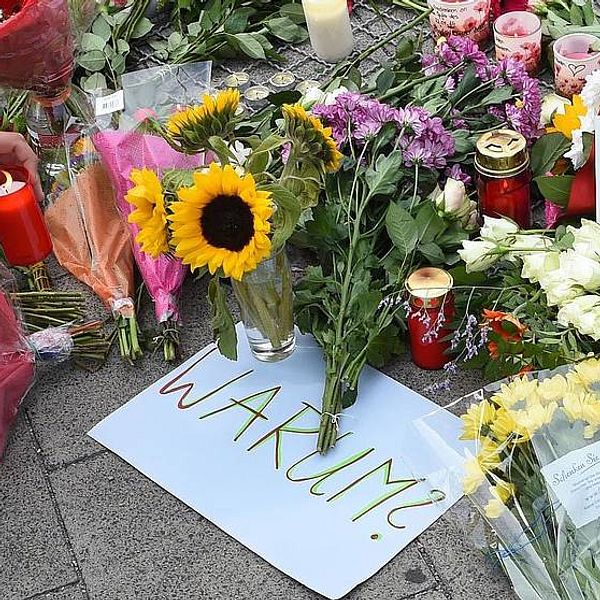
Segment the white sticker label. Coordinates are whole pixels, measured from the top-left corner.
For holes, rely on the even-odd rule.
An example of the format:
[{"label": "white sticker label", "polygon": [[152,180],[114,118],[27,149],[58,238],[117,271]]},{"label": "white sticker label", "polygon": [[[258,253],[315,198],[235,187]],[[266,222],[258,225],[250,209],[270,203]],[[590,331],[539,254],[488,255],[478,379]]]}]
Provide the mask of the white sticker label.
[{"label": "white sticker label", "polygon": [[571,452],[542,468],[541,471],[548,485],[563,506],[576,527],[580,528],[595,520],[600,518],[600,441],[585,447]]},{"label": "white sticker label", "polygon": [[107,96],[96,98],[96,116],[98,117],[110,114],[124,109],[125,104],[124,101],[124,94],[123,90],[119,90],[116,92]]}]

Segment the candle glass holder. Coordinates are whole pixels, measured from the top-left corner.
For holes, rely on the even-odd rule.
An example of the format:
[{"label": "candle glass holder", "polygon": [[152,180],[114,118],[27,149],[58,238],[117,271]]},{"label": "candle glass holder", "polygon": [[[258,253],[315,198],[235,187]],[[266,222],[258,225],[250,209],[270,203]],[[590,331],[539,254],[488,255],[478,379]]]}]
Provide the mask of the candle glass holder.
[{"label": "candle glass holder", "polygon": [[529,74],[535,74],[539,68],[541,57],[542,24],[538,16],[533,13],[525,11],[511,11],[500,16],[494,23],[495,54],[498,61],[508,58],[512,58],[523,63]]},{"label": "candle glass holder", "polygon": [[554,42],[554,65],[555,87],[556,93],[571,99],[573,95],[580,93],[585,83],[586,77],[595,70],[600,69],[600,52],[592,50],[592,46],[600,41],[598,37],[590,34],[576,33],[563,36]]},{"label": "candle glass holder", "polygon": [[444,37],[448,38],[453,35],[467,37],[481,46],[490,38],[491,0],[466,0],[462,1],[434,0],[427,0],[432,11],[429,18],[433,33],[436,38]]},{"label": "candle glass holder", "polygon": [[0,242],[7,260],[13,266],[29,267],[42,262],[50,253],[52,249],[52,243],[39,205],[36,198],[34,188],[27,170],[20,166],[0,165]]},{"label": "candle glass holder", "polygon": [[425,267],[413,272],[406,281],[405,286],[409,295],[408,328],[411,353],[413,362],[422,369],[435,370],[443,368],[451,359],[449,355],[450,343],[447,338],[450,333],[449,327],[454,316],[454,299],[451,292],[453,285],[453,279],[450,274],[442,269],[431,267]]},{"label": "candle glass holder", "polygon": [[336,63],[345,58],[353,51],[354,41],[348,8],[347,0],[301,0],[304,11],[311,44],[318,57],[324,61],[331,63]]}]

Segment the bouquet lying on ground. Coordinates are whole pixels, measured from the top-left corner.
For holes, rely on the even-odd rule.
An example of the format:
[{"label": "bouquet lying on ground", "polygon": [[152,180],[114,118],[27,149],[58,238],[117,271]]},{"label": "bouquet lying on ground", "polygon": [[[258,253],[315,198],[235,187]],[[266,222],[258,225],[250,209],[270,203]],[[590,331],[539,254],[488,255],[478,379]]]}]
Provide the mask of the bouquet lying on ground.
[{"label": "bouquet lying on ground", "polygon": [[[486,217],[478,240],[463,242],[463,248],[459,252],[469,274],[462,282],[473,284],[462,291],[466,301],[463,318],[455,335],[455,345],[461,347],[460,357],[485,370],[488,377],[514,373],[526,369],[553,368],[559,365],[580,360],[588,354],[598,352],[600,337],[600,224],[584,219],[579,227],[561,226],[554,232],[525,231],[509,220]],[[478,279],[479,272],[487,274]]]},{"label": "bouquet lying on ground", "polygon": [[553,227],[560,217],[589,215],[594,213],[596,191],[594,141],[595,120],[600,108],[600,71],[596,71],[586,78],[586,83],[580,95],[574,95],[571,102],[552,94],[545,102],[549,109],[543,112],[552,112],[546,117],[548,121],[545,134],[534,144],[531,154],[533,175],[540,191],[546,200],[546,226]]},{"label": "bouquet lying on ground", "polygon": [[477,400],[462,417],[464,424],[462,439],[475,440],[477,452],[465,465],[464,491],[479,509],[496,536],[496,541],[490,549],[504,567],[519,597],[525,600],[594,600],[600,597],[600,504],[598,496],[598,480],[600,476],[600,360],[590,359],[576,365],[516,378],[488,386],[471,396]]},{"label": "bouquet lying on ground", "polygon": [[361,372],[366,362],[380,367],[400,350],[399,323],[403,323],[405,308],[401,298],[407,276],[420,264],[442,265],[459,261],[456,250],[477,224],[477,215],[461,181],[449,179],[442,192],[437,186],[455,151],[455,139],[437,118],[421,107],[394,108],[355,92],[342,92],[328,105],[315,105],[312,110],[330,126],[345,155],[342,170],[328,179],[322,203],[315,208],[294,241],[314,250],[318,256],[319,266],[308,268],[296,291],[298,323],[302,331],[312,333],[323,349],[326,361],[326,375],[318,450],[324,453],[335,444],[341,410],[356,401]]},{"label": "bouquet lying on ground", "polygon": [[[230,358],[237,358],[237,346],[235,329],[219,280],[228,277],[240,283],[246,296],[260,294],[249,284],[244,287],[244,275],[251,272],[262,262],[278,252],[292,233],[303,209],[317,202],[325,172],[337,169],[341,157],[330,134],[317,118],[309,116],[300,106],[283,106],[281,127],[259,136],[244,137],[236,134],[239,91],[227,90],[213,96],[205,94],[202,104],[175,113],[164,126],[156,123],[157,130],[174,149],[187,154],[210,152],[218,159],[206,168],[167,170],[160,176],[152,169],[132,170],[131,179],[135,184],[125,198],[135,208],[128,218],[140,228],[136,239],[142,250],[154,257],[173,254],[193,271],[207,268],[213,276],[208,290],[214,313],[214,328],[221,351]],[[269,311],[256,310],[255,321],[258,327],[273,343],[281,337],[279,329],[288,328],[288,324],[279,322]],[[257,308],[260,298],[255,298]]]}]

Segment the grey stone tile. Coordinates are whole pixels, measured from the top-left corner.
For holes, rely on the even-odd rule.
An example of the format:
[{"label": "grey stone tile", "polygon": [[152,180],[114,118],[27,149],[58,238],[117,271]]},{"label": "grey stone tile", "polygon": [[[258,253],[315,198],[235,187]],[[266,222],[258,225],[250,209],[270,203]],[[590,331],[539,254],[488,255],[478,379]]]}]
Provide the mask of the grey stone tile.
[{"label": "grey stone tile", "polygon": [[[283,574],[143,476],[130,466],[110,453],[52,472],[51,480],[90,595],[91,600],[121,600],[158,598],[162,600],[205,599],[316,599],[320,597]],[[369,600],[377,598],[403,598],[432,587],[436,582],[415,546],[404,551],[378,574],[347,597],[352,600]]]},{"label": "grey stone tile", "polygon": [[31,435],[22,414],[12,433],[3,463],[0,468],[0,582],[2,600],[22,600],[36,594],[74,582],[77,578],[70,553],[52,502]]},{"label": "grey stone tile", "polygon": [[447,596],[443,592],[438,589],[432,589],[416,595],[412,597],[415,600],[447,600]]},{"label": "grey stone tile", "polygon": [[475,542],[468,530],[467,521],[472,510],[467,500],[463,499],[450,511],[419,537],[419,546],[434,567],[437,575],[441,577],[445,586],[450,592],[453,600],[462,600],[484,598],[488,600],[518,600],[513,592],[508,579],[498,565],[476,548]]},{"label": "grey stone tile", "polygon": [[[113,349],[106,364],[93,374],[66,363],[45,367],[28,397],[25,404],[48,465],[52,467],[88,456],[101,450],[100,446],[86,436],[86,432],[98,422],[172,369],[174,367],[165,363],[161,354],[148,354],[134,366],[124,364],[119,357],[117,347]],[[206,298],[206,284],[190,278],[186,281],[182,298],[183,317],[182,354],[183,358],[190,356],[212,340],[209,309]],[[152,306],[149,299],[140,315],[141,326],[150,332],[155,325]]]},{"label": "grey stone tile", "polygon": [[74,584],[62,588],[58,590],[45,593],[35,597],[35,600],[86,600],[86,597],[79,584]]}]

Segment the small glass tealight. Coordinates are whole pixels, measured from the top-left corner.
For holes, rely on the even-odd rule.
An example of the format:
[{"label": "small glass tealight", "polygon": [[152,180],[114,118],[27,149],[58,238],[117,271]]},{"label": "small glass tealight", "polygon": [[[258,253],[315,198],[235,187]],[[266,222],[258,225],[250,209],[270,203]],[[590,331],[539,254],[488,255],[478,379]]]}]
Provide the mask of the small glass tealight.
[{"label": "small glass tealight", "polygon": [[250,82],[250,78],[249,74],[243,71],[239,71],[233,73],[229,75],[223,80],[223,84],[225,88],[239,89],[243,91],[248,87]]},{"label": "small glass tealight", "polygon": [[248,88],[244,93],[244,99],[250,110],[257,110],[263,107],[267,104],[267,99],[271,92],[270,88],[260,85],[256,85]]},{"label": "small glass tealight", "polygon": [[542,25],[538,16],[533,13],[525,11],[512,11],[502,14],[494,23],[494,32],[496,59],[499,61],[507,58],[511,58],[522,62],[530,75],[538,72],[541,56]]},{"label": "small glass tealight", "polygon": [[304,96],[308,91],[309,89],[314,88],[320,88],[320,83],[315,80],[303,80],[296,85],[294,89],[299,92]]},{"label": "small glass tealight", "polygon": [[274,74],[269,80],[269,85],[277,92],[286,91],[292,89],[295,83],[296,79],[293,73],[288,71],[285,71]]},{"label": "small glass tealight", "polygon": [[600,52],[594,49],[600,44],[600,39],[594,35],[581,33],[574,33],[559,38],[554,44],[554,64],[555,88],[557,93],[568,98],[580,93],[585,83],[586,77],[594,71],[600,68]]},{"label": "small glass tealight", "polygon": [[491,15],[491,0],[427,0],[432,11],[429,18],[432,31],[436,39],[443,37],[448,38],[453,35],[467,37],[482,47],[489,38]]}]

